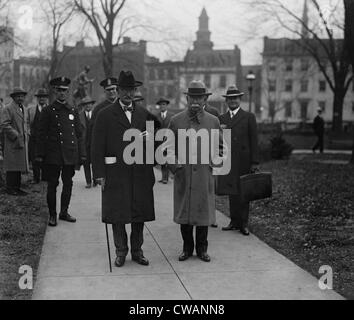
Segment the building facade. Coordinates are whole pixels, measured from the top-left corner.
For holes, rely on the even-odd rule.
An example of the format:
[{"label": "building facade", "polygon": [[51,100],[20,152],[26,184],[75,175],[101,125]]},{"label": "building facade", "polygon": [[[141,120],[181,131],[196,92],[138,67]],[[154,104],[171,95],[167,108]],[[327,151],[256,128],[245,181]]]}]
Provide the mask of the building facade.
[{"label": "building facade", "polygon": [[14,45],[14,40],[13,42],[14,35],[14,31],[12,28],[4,26],[0,26],[0,98],[4,99],[6,103],[10,101],[9,95],[13,87],[13,79]]}]

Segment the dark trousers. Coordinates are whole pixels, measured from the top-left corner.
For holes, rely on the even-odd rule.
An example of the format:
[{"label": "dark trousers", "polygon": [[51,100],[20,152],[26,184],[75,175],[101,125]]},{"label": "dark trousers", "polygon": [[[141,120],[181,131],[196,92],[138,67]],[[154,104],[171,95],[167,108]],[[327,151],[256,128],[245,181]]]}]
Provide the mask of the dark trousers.
[{"label": "dark trousers", "polygon": [[239,195],[229,195],[229,199],[230,213],[231,222],[234,226],[239,228],[244,227],[248,227],[249,215],[249,202],[244,203],[240,201],[240,199]]},{"label": "dark trousers", "polygon": [[6,185],[8,189],[20,189],[21,185],[21,172],[19,171],[7,171],[6,174]]},{"label": "dark trousers", "polygon": [[[112,225],[114,241],[116,249],[116,253],[117,257],[126,257],[128,253],[129,249],[128,244],[128,238],[125,226],[125,224],[116,224]],[[143,254],[142,246],[144,241],[143,234],[144,227],[144,223],[132,223],[131,226],[130,245],[131,243],[131,254],[135,257],[142,256]]]},{"label": "dark trousers", "polygon": [[[208,243],[207,239],[208,235],[208,226],[197,226],[196,229],[196,246],[195,244],[197,256],[205,252],[207,252],[208,247]],[[181,225],[181,232],[184,243],[183,246],[183,251],[191,255],[193,254],[194,249],[194,245],[193,232],[194,226],[192,225]]]},{"label": "dark trousers", "polygon": [[92,167],[90,162],[89,161],[85,161],[85,163],[83,164],[85,176],[86,182],[88,185],[92,183]]},{"label": "dark trousers", "polygon": [[62,166],[56,165],[46,165],[46,179],[48,183],[47,188],[47,201],[50,215],[56,216],[56,192],[59,182],[60,174],[63,184],[61,196],[61,203],[60,205],[61,209],[59,213],[66,214],[69,207],[72,191],[73,182],[72,179],[75,174],[75,166],[71,165],[66,165]]},{"label": "dark trousers", "polygon": [[318,149],[319,149],[321,153],[323,153],[324,147],[324,135],[322,134],[317,134],[317,139],[318,139],[316,143],[313,148],[314,151]]},{"label": "dark trousers", "polygon": [[168,182],[169,178],[169,170],[167,165],[162,165],[161,167],[162,177],[162,181],[164,181]]},{"label": "dark trousers", "polygon": [[41,164],[37,163],[39,162],[34,161],[32,164],[33,176],[33,180],[36,182],[40,182],[42,178],[41,177],[41,173],[42,169],[41,168]]}]

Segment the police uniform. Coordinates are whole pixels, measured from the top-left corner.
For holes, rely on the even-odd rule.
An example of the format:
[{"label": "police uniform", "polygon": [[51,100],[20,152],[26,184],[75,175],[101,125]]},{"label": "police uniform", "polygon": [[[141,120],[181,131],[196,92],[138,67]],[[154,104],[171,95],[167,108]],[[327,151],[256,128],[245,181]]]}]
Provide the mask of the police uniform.
[{"label": "police uniform", "polygon": [[[43,160],[44,171],[45,179],[48,183],[47,194],[47,201],[52,224],[56,225],[56,190],[59,183],[59,178],[61,174],[63,186],[61,197],[61,208],[59,218],[69,222],[77,221],[68,214],[68,209],[70,202],[73,184],[72,179],[75,173],[75,166],[79,164],[86,156],[81,127],[78,111],[65,101],[57,100],[43,110],[40,117],[40,121],[38,133],[38,139],[36,147],[36,157]],[[50,83],[51,86],[64,88],[68,88],[71,81],[64,77],[53,79]]]}]

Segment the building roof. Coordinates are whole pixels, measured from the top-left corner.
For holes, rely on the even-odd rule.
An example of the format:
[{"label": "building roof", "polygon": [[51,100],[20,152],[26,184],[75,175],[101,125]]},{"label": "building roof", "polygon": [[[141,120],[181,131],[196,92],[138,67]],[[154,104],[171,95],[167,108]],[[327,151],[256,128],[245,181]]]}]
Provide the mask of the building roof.
[{"label": "building roof", "polygon": [[232,67],[236,66],[235,54],[236,54],[235,50],[214,50],[202,51],[188,50],[186,55],[184,61],[187,67],[208,67],[212,68],[219,67]]}]

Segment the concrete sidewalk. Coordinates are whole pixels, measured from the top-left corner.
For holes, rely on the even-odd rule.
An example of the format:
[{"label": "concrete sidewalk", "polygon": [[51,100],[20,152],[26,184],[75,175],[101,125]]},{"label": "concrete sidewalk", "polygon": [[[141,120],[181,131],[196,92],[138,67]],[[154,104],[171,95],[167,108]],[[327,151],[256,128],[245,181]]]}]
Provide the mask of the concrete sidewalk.
[{"label": "concrete sidewalk", "polygon": [[[124,268],[113,267],[113,273],[109,273],[105,232],[100,216],[100,189],[86,190],[82,171],[76,177],[70,212],[79,219],[76,224],[69,224],[60,221],[57,228],[48,228],[46,234],[36,282],[32,299],[84,299],[151,300],[196,300],[223,299],[227,300],[246,299],[343,299],[340,295],[332,291],[324,291],[320,290],[316,279],[254,236],[244,237],[238,232],[221,232],[220,227],[228,223],[228,219],[222,214],[217,214],[218,229],[210,228],[209,239],[209,251],[212,261],[208,264],[194,257],[184,262],[178,262],[182,244],[179,228],[172,220],[172,196],[173,186],[171,182],[167,186],[157,183],[155,189],[156,221],[146,225],[145,233],[144,254],[150,261],[150,266],[144,267],[132,262],[129,254]],[[110,227],[112,261],[115,256],[113,245],[112,232]]]}]

